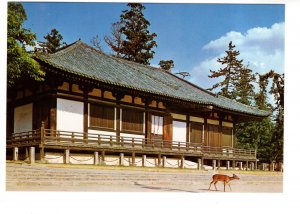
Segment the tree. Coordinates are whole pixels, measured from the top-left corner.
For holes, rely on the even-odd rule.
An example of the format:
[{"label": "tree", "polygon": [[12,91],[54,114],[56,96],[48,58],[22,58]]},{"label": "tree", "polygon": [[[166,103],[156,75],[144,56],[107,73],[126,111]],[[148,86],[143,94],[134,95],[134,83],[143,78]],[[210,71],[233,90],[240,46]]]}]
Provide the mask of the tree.
[{"label": "tree", "polygon": [[54,28],[54,29],[51,30],[51,32],[47,34],[44,38],[46,41],[43,45],[48,53],[53,53],[57,51],[57,49],[61,48],[63,45],[67,45],[65,44],[67,43],[63,42],[62,43],[63,37],[59,32],[58,30]]},{"label": "tree", "polygon": [[104,39],[108,46],[115,52],[115,56],[120,57],[121,57],[121,51],[123,47],[123,40],[121,31],[122,25],[120,22],[117,22],[112,24],[111,32],[112,36],[105,36]]},{"label": "tree", "polygon": [[256,105],[259,109],[266,110],[271,108],[271,106],[267,101],[267,87],[269,83],[269,79],[264,75],[261,75],[257,73],[256,74],[258,77],[259,92],[256,95],[255,93],[255,97]]},{"label": "tree", "polygon": [[91,42],[92,45],[98,50],[102,52],[101,41],[99,37],[99,35],[97,35],[93,37],[90,42]]},{"label": "tree", "polygon": [[174,67],[174,61],[172,60],[161,60],[159,63],[160,67],[165,70],[170,72],[172,67],[173,69]]},{"label": "tree", "polygon": [[9,2],[8,5],[7,45],[7,87],[13,86],[19,79],[23,78],[29,78],[33,79],[37,81],[42,81],[45,74],[44,72],[40,70],[39,64],[25,51],[25,46],[34,46],[35,44],[36,35],[28,29],[23,28],[22,26],[24,22],[27,18],[26,12],[21,3],[13,2]]},{"label": "tree", "polygon": [[121,28],[120,29],[121,34],[124,35],[124,40],[120,49],[120,53],[124,59],[142,64],[148,65],[150,64],[149,60],[153,58],[155,52],[151,49],[157,46],[156,42],[152,39],[157,36],[155,33],[150,33],[148,29],[150,23],[144,16],[142,11],[146,8],[142,4],[138,3],[127,3],[130,8],[129,10],[124,10],[120,17]]},{"label": "tree", "polygon": [[218,94],[222,95],[231,99],[235,99],[236,97],[235,90],[237,78],[240,76],[239,73],[243,66],[242,61],[243,63],[243,60],[239,60],[236,58],[240,55],[239,51],[234,50],[235,46],[236,45],[233,45],[232,41],[230,41],[228,47],[228,51],[227,49],[226,54],[227,55],[222,58],[218,58],[217,62],[218,62],[225,66],[225,67],[221,68],[217,71],[210,70],[211,74],[209,77],[211,78],[215,78],[224,77],[224,80],[212,86],[213,87],[207,90],[212,90],[220,87],[221,88],[219,93]]},{"label": "tree", "polygon": [[252,70],[247,67],[244,66],[239,70],[237,79],[235,85],[235,91],[236,100],[246,105],[253,105],[254,100],[254,96],[255,92],[254,91],[254,87],[253,83],[256,79],[255,80],[255,76],[252,72]]},{"label": "tree", "polygon": [[284,74],[279,74],[272,70],[269,71],[269,72],[263,75],[262,74],[262,79],[271,79],[272,81],[272,85],[270,91],[270,93],[274,96],[276,104],[276,105],[274,109],[275,113],[275,126],[274,131],[272,134],[271,145],[270,162],[275,161],[279,162],[283,161],[283,157],[284,135]]}]

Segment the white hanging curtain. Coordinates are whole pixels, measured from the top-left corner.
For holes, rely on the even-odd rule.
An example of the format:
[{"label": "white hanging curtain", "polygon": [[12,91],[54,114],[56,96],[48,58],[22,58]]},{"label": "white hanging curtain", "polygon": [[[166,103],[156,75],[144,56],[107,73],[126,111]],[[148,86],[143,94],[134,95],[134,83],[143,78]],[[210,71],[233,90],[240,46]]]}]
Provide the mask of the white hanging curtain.
[{"label": "white hanging curtain", "polygon": [[152,134],[161,135],[163,134],[163,117],[160,116],[152,115],[151,122],[152,120],[151,131]]}]

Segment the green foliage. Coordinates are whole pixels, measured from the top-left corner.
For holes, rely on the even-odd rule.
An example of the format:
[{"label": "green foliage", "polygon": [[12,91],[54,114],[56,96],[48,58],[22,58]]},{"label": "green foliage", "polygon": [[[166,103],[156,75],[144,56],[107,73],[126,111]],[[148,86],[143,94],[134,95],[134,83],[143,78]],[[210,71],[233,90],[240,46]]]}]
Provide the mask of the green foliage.
[{"label": "green foliage", "polygon": [[253,81],[255,81],[255,77],[253,73],[252,74],[252,70],[246,67],[242,67],[239,71],[238,77],[236,82],[235,85],[235,94],[236,98],[235,99],[240,102],[247,105],[252,105],[254,101],[254,93],[255,95]]},{"label": "green foliage", "polygon": [[269,157],[272,151],[270,146],[271,142],[271,140],[274,128],[274,124],[272,122],[269,117],[262,120],[263,121],[256,122],[240,123],[236,125],[236,129],[237,145],[238,148],[251,149],[257,149],[257,156],[260,161],[265,162],[269,162]]},{"label": "green foliage", "polygon": [[159,63],[160,67],[165,70],[168,71],[170,71],[173,67],[174,69],[174,61],[172,60],[161,60]]},{"label": "green foliage", "polygon": [[207,90],[212,90],[220,87],[221,88],[219,94],[223,96],[227,97],[231,99],[235,99],[237,96],[235,92],[236,92],[236,81],[237,83],[239,76],[240,78],[240,71],[243,67],[243,63],[242,65],[243,60],[239,60],[236,58],[240,55],[239,51],[234,50],[235,46],[231,41],[228,46],[228,50],[226,51],[226,55],[222,58],[218,58],[217,62],[221,63],[224,67],[221,68],[217,71],[210,70],[211,74],[209,77],[211,78],[215,78],[224,77],[224,80],[212,86],[213,87]]},{"label": "green foliage", "polygon": [[138,3],[129,3],[130,10],[124,10],[120,17],[120,21],[121,25],[120,32],[124,37],[120,51],[122,58],[142,64],[148,65],[150,64],[149,60],[153,58],[155,52],[151,49],[157,46],[156,42],[153,40],[157,35],[154,33],[151,34],[148,29],[150,23],[144,16],[142,11],[146,8],[142,4]]},{"label": "green foliage", "polygon": [[66,43],[62,42],[63,38],[63,37],[59,32],[58,30],[54,28],[54,29],[51,30],[50,35],[49,33],[43,38],[47,41],[45,43],[41,45],[41,46],[45,48],[48,53],[53,53],[57,51],[57,49],[58,49],[64,45],[66,45]]},{"label": "green foliage", "polygon": [[40,70],[39,64],[26,52],[25,47],[26,45],[31,46],[35,45],[36,35],[28,29],[22,28],[24,21],[28,19],[25,11],[21,3],[9,2],[8,6],[7,44],[7,86],[10,87],[14,85],[17,81],[24,77],[33,79],[39,81],[43,80],[44,72]]}]

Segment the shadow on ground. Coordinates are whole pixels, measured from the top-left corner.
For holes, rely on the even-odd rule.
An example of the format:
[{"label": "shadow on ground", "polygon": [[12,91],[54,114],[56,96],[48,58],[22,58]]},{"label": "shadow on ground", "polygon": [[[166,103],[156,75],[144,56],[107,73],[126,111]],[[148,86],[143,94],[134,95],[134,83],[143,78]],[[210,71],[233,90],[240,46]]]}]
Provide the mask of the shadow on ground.
[{"label": "shadow on ground", "polygon": [[137,183],[139,182],[134,182],[135,187],[136,186],[140,186],[138,187],[142,188],[156,190],[161,191],[159,190],[164,191],[169,191],[180,192],[184,192],[197,193],[197,191],[193,191],[181,189],[174,188],[162,187],[153,186],[141,184]]}]

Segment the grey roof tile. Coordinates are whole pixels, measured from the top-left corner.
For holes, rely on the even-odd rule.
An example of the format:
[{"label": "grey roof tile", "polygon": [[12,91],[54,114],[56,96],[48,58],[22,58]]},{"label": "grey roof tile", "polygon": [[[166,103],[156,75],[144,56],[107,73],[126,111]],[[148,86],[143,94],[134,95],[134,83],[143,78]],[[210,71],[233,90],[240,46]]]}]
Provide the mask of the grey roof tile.
[{"label": "grey roof tile", "polygon": [[80,41],[78,41],[70,45],[53,54],[42,54],[35,57],[40,60],[61,70],[107,83],[126,87],[159,95],[162,95],[182,100],[201,104],[210,105],[221,108],[242,113],[258,116],[269,116],[269,112],[260,110],[256,108],[242,104],[224,97],[215,95],[189,82],[161,69],[136,63],[110,56],[100,52]]}]

